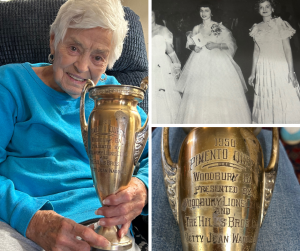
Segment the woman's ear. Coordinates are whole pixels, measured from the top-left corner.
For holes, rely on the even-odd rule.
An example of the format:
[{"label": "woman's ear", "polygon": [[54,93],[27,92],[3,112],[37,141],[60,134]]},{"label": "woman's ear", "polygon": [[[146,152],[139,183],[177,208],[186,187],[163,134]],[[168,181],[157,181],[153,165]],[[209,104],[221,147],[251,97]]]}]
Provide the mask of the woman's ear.
[{"label": "woman's ear", "polygon": [[55,50],[54,41],[55,35],[53,32],[50,36],[50,51],[53,56],[55,54]]}]

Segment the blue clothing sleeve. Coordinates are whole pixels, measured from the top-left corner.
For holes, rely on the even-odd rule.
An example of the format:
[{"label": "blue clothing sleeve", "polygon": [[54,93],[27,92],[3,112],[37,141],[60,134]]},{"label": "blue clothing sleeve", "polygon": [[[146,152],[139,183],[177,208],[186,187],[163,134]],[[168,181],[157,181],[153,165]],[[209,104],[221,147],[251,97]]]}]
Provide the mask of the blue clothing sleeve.
[{"label": "blue clothing sleeve", "polygon": [[0,206],[0,220],[3,220],[14,228],[24,236],[26,236],[26,230],[29,223],[34,214],[40,209],[50,210],[54,208],[48,200],[34,198],[23,192],[19,191],[13,180],[7,178],[3,175],[7,170],[1,169],[1,163],[7,159],[7,146],[11,139],[18,114],[18,107],[11,93],[4,87],[0,84],[0,131],[1,129],[0,138]]},{"label": "blue clothing sleeve", "polygon": [[[148,191],[148,140],[147,142],[144,149],[140,159],[140,166],[137,175],[132,175],[135,177],[139,178],[145,185]],[[137,107],[137,109],[141,117],[141,125],[143,126],[145,122],[146,122],[147,116],[143,110],[139,107]],[[144,208],[141,214],[144,215],[148,215],[148,203]]]},{"label": "blue clothing sleeve", "polygon": [[[25,236],[28,225],[34,214],[39,210],[54,210],[58,213],[77,222],[81,222],[94,217],[95,208],[100,204],[93,187],[88,159],[82,141],[79,120],[79,100],[75,100],[64,93],[57,92],[45,85],[33,71],[31,67],[39,67],[44,65],[32,65],[26,63],[21,64],[8,65],[0,67],[0,179],[0,220],[5,222]],[[146,146],[141,158],[141,163],[139,171],[136,176],[148,187],[148,146]],[[120,84],[114,77],[108,76],[106,81],[97,84]],[[138,107],[138,111],[141,117],[141,124],[145,123],[146,115],[142,109]]]}]

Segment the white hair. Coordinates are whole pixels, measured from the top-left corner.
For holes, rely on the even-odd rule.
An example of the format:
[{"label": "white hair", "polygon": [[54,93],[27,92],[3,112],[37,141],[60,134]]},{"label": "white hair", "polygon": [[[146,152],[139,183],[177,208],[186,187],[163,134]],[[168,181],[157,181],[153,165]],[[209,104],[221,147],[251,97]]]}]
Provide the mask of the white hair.
[{"label": "white hair", "polygon": [[108,69],[112,68],[117,59],[119,58],[122,52],[124,39],[125,39],[128,29],[128,23],[125,19],[125,13],[120,0],[69,0],[61,6],[59,10],[56,18],[50,28],[50,37],[53,33],[55,35],[54,42],[54,47],[57,48],[58,43],[64,39],[66,32],[68,28],[87,29],[99,27],[113,31],[112,42],[112,48],[108,60]]}]

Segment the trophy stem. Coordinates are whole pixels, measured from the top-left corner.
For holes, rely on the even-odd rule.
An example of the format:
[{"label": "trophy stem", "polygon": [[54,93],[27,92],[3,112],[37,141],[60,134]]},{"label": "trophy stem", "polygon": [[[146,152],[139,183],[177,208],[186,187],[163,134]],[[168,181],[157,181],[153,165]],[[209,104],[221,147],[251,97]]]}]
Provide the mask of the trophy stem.
[{"label": "trophy stem", "polygon": [[121,238],[118,235],[118,230],[119,230],[117,226],[109,227],[98,226],[95,230],[96,233],[103,236],[104,237],[109,241],[111,242],[111,246],[107,247],[108,248],[98,247],[100,248],[94,247],[90,250],[92,251],[109,250],[127,250],[131,248],[132,246],[132,240],[127,236],[126,235]]}]

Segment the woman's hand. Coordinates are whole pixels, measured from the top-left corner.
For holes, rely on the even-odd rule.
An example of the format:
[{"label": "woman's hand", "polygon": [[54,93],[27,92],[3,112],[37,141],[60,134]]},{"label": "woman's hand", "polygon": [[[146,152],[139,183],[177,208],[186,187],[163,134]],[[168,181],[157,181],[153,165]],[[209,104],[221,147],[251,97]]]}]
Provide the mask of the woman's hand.
[{"label": "woman's hand", "polygon": [[195,46],[194,50],[197,54],[198,53],[203,49],[201,47]]},{"label": "woman's hand", "polygon": [[248,81],[249,85],[253,87],[254,89],[254,84],[255,74],[251,74],[249,78],[248,77]]},{"label": "woman's hand", "polygon": [[130,227],[131,221],[141,214],[142,210],[147,203],[147,191],[146,187],[142,181],[138,178],[132,177],[127,188],[117,193],[118,194],[111,195],[104,199],[103,203],[103,207],[99,208],[95,213],[98,215],[102,215],[106,218],[100,218],[99,225],[107,227],[108,226],[123,225],[119,231],[119,238],[125,235]]},{"label": "woman's hand", "polygon": [[[29,224],[26,232],[26,236],[47,251],[90,251],[91,246],[106,247],[111,245],[109,241],[102,236],[98,235],[92,228],[93,224],[89,227],[78,224],[74,221],[70,219],[64,217],[58,214],[53,211],[47,211],[39,210],[32,218]],[[75,237],[80,236],[83,240],[80,240]]]},{"label": "woman's hand", "polygon": [[179,69],[174,69],[175,76],[176,80],[178,80],[180,76],[181,72],[181,70]]},{"label": "woman's hand", "polygon": [[217,48],[219,48],[219,44],[217,43],[211,42],[209,42],[205,45],[207,49],[211,50]]},{"label": "woman's hand", "polygon": [[296,78],[294,72],[289,72],[288,76],[288,80],[289,84],[291,82],[295,88],[297,85]]}]

